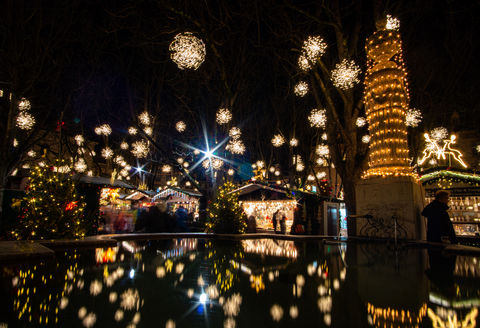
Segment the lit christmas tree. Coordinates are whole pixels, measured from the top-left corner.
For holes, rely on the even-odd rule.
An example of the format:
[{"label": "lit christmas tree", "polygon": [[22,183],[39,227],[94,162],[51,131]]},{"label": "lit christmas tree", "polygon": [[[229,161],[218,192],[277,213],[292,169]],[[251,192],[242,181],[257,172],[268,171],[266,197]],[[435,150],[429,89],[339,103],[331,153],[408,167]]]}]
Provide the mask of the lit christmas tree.
[{"label": "lit christmas tree", "polygon": [[69,168],[66,164],[64,160],[58,160],[55,166],[51,167],[46,166],[42,167],[38,166],[31,170],[31,174],[26,192],[26,196],[22,199],[20,206],[20,221],[16,230],[12,232],[13,236],[17,239],[43,239],[66,238],[80,238],[84,236],[87,229],[87,224],[83,218],[83,212],[85,205],[83,198],[78,195],[76,189],[75,184],[71,177]]},{"label": "lit christmas tree", "polygon": [[238,195],[235,193],[230,193],[236,187],[230,182],[226,182],[224,185],[218,188],[216,200],[209,206],[208,211],[210,221],[207,225],[207,232],[224,233],[244,233],[247,226],[247,222],[243,210],[238,201]]}]

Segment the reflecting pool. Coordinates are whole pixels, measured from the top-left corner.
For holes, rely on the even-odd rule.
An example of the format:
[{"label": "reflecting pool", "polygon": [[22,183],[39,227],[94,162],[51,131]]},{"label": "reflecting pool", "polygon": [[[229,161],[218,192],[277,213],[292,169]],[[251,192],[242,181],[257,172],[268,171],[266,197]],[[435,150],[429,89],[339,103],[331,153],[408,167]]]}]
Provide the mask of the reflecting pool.
[{"label": "reflecting pool", "polygon": [[392,249],[382,244],[326,242],[297,242],[285,240],[261,239],[230,241],[195,239],[175,239],[150,241],[123,241],[115,247],[58,252],[54,260],[1,266],[0,327],[38,327],[47,326],[72,327],[351,327],[476,327],[480,302],[480,257],[461,256],[417,248]]}]

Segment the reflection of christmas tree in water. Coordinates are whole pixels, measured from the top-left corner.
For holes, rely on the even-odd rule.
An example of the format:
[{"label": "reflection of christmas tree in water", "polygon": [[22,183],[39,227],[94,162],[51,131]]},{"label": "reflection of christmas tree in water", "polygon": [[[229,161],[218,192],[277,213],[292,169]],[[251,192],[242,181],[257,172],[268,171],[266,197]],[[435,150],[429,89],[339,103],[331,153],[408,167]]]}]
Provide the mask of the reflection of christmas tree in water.
[{"label": "reflection of christmas tree in water", "polygon": [[21,268],[16,276],[12,280],[12,284],[16,291],[16,296],[14,300],[13,307],[15,314],[19,321],[29,325],[42,326],[50,326],[58,323],[58,311],[64,309],[68,304],[68,296],[75,286],[83,286],[83,282],[80,277],[83,275],[83,270],[79,268],[78,264],[79,256],[76,252],[62,256],[60,261],[53,273],[51,263],[45,262]]}]

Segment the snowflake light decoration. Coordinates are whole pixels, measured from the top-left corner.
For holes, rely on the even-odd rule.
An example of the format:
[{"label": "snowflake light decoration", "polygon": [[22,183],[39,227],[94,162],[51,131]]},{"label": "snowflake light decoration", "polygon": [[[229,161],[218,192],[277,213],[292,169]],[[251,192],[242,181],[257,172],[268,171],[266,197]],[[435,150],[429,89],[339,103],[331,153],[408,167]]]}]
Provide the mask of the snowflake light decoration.
[{"label": "snowflake light decoration", "polygon": [[370,135],[363,135],[361,139],[363,143],[369,143],[371,139]]},{"label": "snowflake light decoration", "polygon": [[148,126],[144,128],[144,132],[148,135],[151,136],[153,134],[153,130],[152,127]]},{"label": "snowflake light decoration", "polygon": [[327,172],[318,172],[316,175],[317,179],[321,179],[325,178],[327,174],[325,173]]},{"label": "snowflake light decoration", "polygon": [[221,160],[217,158],[213,158],[212,161],[212,165],[213,169],[218,170],[224,165],[224,162]]},{"label": "snowflake light decoration", "polygon": [[33,150],[29,150],[27,153],[28,156],[31,157],[35,157],[36,156],[36,152]]},{"label": "snowflake light decoration", "polygon": [[113,162],[114,161],[115,162],[113,163],[120,164],[125,161],[124,160],[123,156],[119,155],[118,155],[114,158]]},{"label": "snowflake light decoration", "polygon": [[326,124],[326,110],[313,109],[308,117],[308,119],[310,122],[311,127],[324,128],[325,128]]},{"label": "snowflake light decoration", "polygon": [[241,140],[237,138],[238,139],[234,139],[230,140],[225,148],[225,149],[229,151],[233,154],[243,154],[245,151],[245,146]]},{"label": "snowflake light decoration", "polygon": [[232,119],[232,114],[229,109],[225,108],[221,108],[217,111],[216,116],[216,122],[221,125],[226,124]]},{"label": "snowflake light decoration", "polygon": [[386,24],[386,29],[389,30],[398,30],[400,27],[400,22],[397,18],[390,15],[387,15],[386,18],[387,19]]},{"label": "snowflake light decoration", "polygon": [[356,126],[358,127],[362,127],[366,125],[366,118],[364,117],[358,117],[356,120]]},{"label": "snowflake light decoration", "polygon": [[123,141],[122,143],[121,141],[120,148],[124,150],[125,150],[129,148],[129,146],[127,142]]},{"label": "snowflake light decoration", "polygon": [[298,63],[300,69],[306,72],[312,68],[312,66],[308,59],[305,55],[304,56],[303,54],[299,56]]},{"label": "snowflake light decoration", "polygon": [[101,153],[102,157],[105,157],[103,158],[108,159],[112,157],[114,153],[112,149],[108,147],[106,147],[102,149]]},{"label": "snowflake light decoration", "polygon": [[203,41],[195,36],[190,32],[183,32],[185,33],[180,33],[175,36],[169,47],[171,59],[177,64],[178,68],[183,69],[194,69],[194,70],[198,69],[205,59],[206,51],[205,45]]},{"label": "snowflake light decoration", "polygon": [[119,172],[121,176],[126,177],[130,174],[129,173],[128,170],[124,169],[121,169],[123,170],[119,170],[121,171]]},{"label": "snowflake light decoration", "polygon": [[406,126],[413,127],[417,127],[421,121],[422,119],[422,114],[420,110],[412,108],[413,109],[408,109],[406,112],[406,117],[405,122]]},{"label": "snowflake light decoration", "polygon": [[20,129],[24,130],[28,130],[32,129],[35,124],[35,118],[29,113],[25,111],[21,111],[18,115],[16,119],[16,126]]},{"label": "snowflake light decoration", "polygon": [[146,142],[142,140],[134,142],[131,146],[131,151],[134,156],[138,158],[145,158],[148,154],[148,146]]},{"label": "snowflake light decoration", "polygon": [[204,159],[206,160],[202,161],[202,165],[204,169],[208,169],[210,166],[210,160],[208,159]]},{"label": "snowflake light decoration", "polygon": [[297,96],[302,97],[303,97],[307,94],[309,90],[309,86],[307,82],[303,81],[301,81],[297,83],[294,88],[294,92]]},{"label": "snowflake light decoration", "polygon": [[137,128],[133,127],[129,127],[128,129],[128,133],[131,135],[136,135],[138,131],[137,132]]},{"label": "snowflake light decoration", "polygon": [[352,60],[343,59],[341,63],[337,64],[333,70],[332,69],[332,74],[331,78],[333,83],[336,87],[341,89],[346,90],[353,88],[355,84],[360,82],[358,77],[361,72],[360,67]]},{"label": "snowflake light decoration", "polygon": [[284,137],[280,134],[275,134],[272,139],[271,141],[273,146],[276,147],[281,147],[285,142],[285,141]]},{"label": "snowflake light decoration", "polygon": [[299,142],[298,139],[297,140],[294,136],[290,141],[289,143],[291,147],[297,147]]},{"label": "snowflake light decoration", "polygon": [[26,111],[30,109],[31,109],[31,105],[30,101],[25,98],[21,98],[21,99],[18,104],[18,109],[21,111]]},{"label": "snowflake light decoration", "polygon": [[299,172],[303,171],[305,167],[303,161],[302,157],[299,155],[294,155],[292,159],[293,165],[295,165],[295,168],[297,172]]},{"label": "snowflake light decoration", "polygon": [[107,136],[111,134],[112,132],[112,130],[109,124],[103,124],[95,128],[95,133],[98,135],[103,135]]},{"label": "snowflake light decoration", "polygon": [[319,157],[318,159],[317,157],[316,164],[320,166],[324,166],[326,163],[325,159],[321,157]]},{"label": "snowflake light decoration", "polygon": [[448,134],[448,130],[446,128],[442,127],[439,127],[435,128],[430,131],[430,135],[431,139],[436,140],[434,141],[439,141],[443,139],[447,138]]},{"label": "snowflake light decoration", "polygon": [[325,53],[327,46],[322,37],[318,36],[309,36],[304,42],[302,49],[305,56],[310,62],[315,62],[317,58],[322,56]]},{"label": "snowflake light decoration", "polygon": [[316,154],[320,156],[327,157],[329,154],[329,149],[327,145],[326,145],[320,144],[322,145],[318,145],[316,149]]},{"label": "snowflake light decoration", "polygon": [[140,114],[139,114],[138,118],[140,122],[144,125],[150,125],[151,122],[149,113],[146,111],[145,111]]},{"label": "snowflake light decoration", "polygon": [[79,147],[80,146],[83,144],[85,140],[83,136],[81,135],[76,135],[74,138],[74,139]]},{"label": "snowflake light decoration", "polygon": [[241,134],[241,130],[237,127],[232,127],[229,131],[229,136],[234,139],[236,139],[240,138]]},{"label": "snowflake light decoration", "polygon": [[172,171],[172,167],[169,165],[166,164],[162,166],[162,173],[170,173]]},{"label": "snowflake light decoration", "polygon": [[327,133],[323,133],[321,137],[322,140],[327,141],[328,137]]},{"label": "snowflake light decoration", "polygon": [[182,121],[178,121],[175,126],[177,131],[180,132],[180,133],[185,131],[186,129],[186,123]]},{"label": "snowflake light decoration", "polygon": [[81,158],[74,164],[74,168],[76,172],[82,173],[86,171],[87,167],[87,166],[84,159],[82,158]]}]

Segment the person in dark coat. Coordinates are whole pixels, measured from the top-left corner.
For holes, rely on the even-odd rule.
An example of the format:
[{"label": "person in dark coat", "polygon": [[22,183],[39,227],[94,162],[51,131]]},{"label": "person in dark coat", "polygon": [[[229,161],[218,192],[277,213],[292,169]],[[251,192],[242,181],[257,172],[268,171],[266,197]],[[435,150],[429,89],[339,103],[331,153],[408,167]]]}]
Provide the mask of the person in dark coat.
[{"label": "person in dark coat", "polygon": [[278,217],[280,210],[278,210],[273,214],[272,221],[273,226],[274,230],[274,233],[278,232],[277,231],[277,223]]},{"label": "person in dark coat", "polygon": [[448,238],[451,243],[458,243],[453,226],[447,211],[448,209],[449,191],[440,190],[435,193],[435,199],[425,207],[421,214],[427,218],[427,241],[432,242],[442,242],[442,238]]}]

